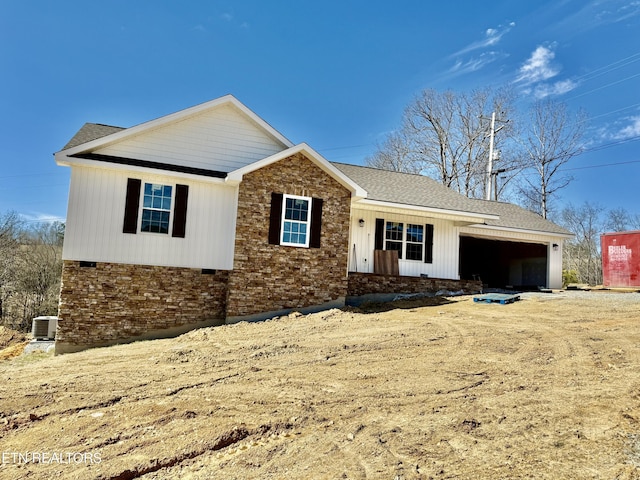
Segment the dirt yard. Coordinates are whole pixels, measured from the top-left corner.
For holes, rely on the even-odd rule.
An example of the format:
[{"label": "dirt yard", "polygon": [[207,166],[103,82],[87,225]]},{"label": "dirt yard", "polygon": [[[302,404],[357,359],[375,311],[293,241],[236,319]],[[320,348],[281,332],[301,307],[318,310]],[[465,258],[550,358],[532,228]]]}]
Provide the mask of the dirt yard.
[{"label": "dirt yard", "polygon": [[362,479],[521,479],[640,479],[640,293],[564,292],[550,294],[524,294],[521,301],[507,305],[474,303],[471,297],[409,301],[357,311],[329,311],[308,316],[294,315],[260,323],[233,325],[194,331],[176,339],[144,342],[55,357],[37,353],[0,361],[0,479]]}]

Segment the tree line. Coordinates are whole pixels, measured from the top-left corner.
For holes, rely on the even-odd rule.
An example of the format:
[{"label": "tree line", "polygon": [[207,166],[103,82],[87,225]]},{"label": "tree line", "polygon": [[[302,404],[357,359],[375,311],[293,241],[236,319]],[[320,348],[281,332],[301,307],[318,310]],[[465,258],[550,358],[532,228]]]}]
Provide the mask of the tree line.
[{"label": "tree line", "polygon": [[514,201],[548,219],[554,210],[553,201],[559,190],[567,186],[572,179],[561,170],[569,160],[584,151],[583,139],[588,119],[584,112],[571,113],[565,104],[548,98],[535,101],[525,112],[516,110],[516,96],[511,88],[495,89],[487,88],[466,92],[423,90],[405,108],[398,128],[387,135],[367,162],[369,166],[390,170],[427,175],[468,197]]},{"label": "tree line", "polygon": [[57,315],[58,302],[62,269],[62,246],[64,235],[64,224],[60,222],[30,224],[15,212],[0,212],[0,324],[21,331],[30,331],[33,317],[44,315]]}]

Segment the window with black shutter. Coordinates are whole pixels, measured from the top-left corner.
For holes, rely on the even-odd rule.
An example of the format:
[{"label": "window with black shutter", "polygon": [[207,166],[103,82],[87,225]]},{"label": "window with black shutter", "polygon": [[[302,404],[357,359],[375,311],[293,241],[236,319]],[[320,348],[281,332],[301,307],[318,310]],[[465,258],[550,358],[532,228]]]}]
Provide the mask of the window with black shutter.
[{"label": "window with black shutter", "polygon": [[375,250],[394,250],[398,251],[398,258],[403,259],[417,261],[424,261],[424,263],[433,263],[433,245],[434,227],[431,223],[426,225],[387,221],[378,217],[375,222],[374,246]]},{"label": "window with black shutter", "polygon": [[167,234],[171,231],[172,237],[184,238],[186,233],[186,223],[189,186],[180,184],[170,185],[147,182],[143,183],[141,179],[128,178],[127,185],[123,229],[123,233],[134,234],[141,232]]},{"label": "window with black shutter", "polygon": [[322,214],[323,200],[319,198],[306,197],[273,192],[271,198],[269,232],[268,238],[269,244],[311,248],[320,248],[321,244]]}]

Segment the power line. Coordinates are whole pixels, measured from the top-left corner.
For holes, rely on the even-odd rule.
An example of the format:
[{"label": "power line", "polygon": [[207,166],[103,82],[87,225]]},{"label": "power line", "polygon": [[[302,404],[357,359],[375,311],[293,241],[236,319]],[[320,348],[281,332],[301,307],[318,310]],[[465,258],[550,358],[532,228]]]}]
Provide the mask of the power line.
[{"label": "power line", "polygon": [[640,73],[638,73],[627,77],[607,84],[575,96],[567,98],[566,101],[573,100],[581,97],[609,87],[640,76]]},{"label": "power line", "polygon": [[563,168],[563,171],[574,170],[580,170],[585,169],[598,168],[623,165],[640,163],[640,160],[631,160],[629,161],[619,162],[604,164],[583,166],[579,167]]},{"label": "power line", "polygon": [[606,112],[583,121],[582,123],[599,118],[627,110],[640,106],[640,102],[629,106],[617,109],[612,111]]},{"label": "power line", "polygon": [[613,142],[597,145],[593,147],[584,149],[578,154],[580,155],[586,153],[597,151],[609,148],[627,143],[634,142],[640,140],[640,135],[631,137]]},{"label": "power line", "polygon": [[[592,77],[587,79],[587,81],[591,80],[605,74],[623,67],[640,60],[640,52],[638,52],[620,60],[618,60],[609,64],[586,73],[578,77],[577,76],[577,80],[593,75]],[[616,65],[621,63],[621,65]]]}]

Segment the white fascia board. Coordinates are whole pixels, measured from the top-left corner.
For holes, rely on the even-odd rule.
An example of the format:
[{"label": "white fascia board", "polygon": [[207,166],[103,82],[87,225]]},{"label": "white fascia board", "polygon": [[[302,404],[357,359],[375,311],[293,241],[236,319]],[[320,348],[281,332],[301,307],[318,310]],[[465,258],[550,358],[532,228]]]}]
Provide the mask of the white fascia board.
[{"label": "white fascia board", "polygon": [[552,232],[544,231],[532,230],[515,228],[511,227],[503,227],[488,225],[473,225],[472,228],[476,228],[491,231],[499,231],[517,233],[527,234],[532,235],[537,235],[549,237],[570,239],[576,236],[573,234],[564,234]]},{"label": "white fascia board", "polygon": [[444,209],[405,204],[375,200],[363,199],[354,204],[354,207],[365,208],[370,210],[378,208],[387,208],[407,211],[407,213],[417,213],[430,214],[447,216],[460,217],[460,221],[476,223],[482,223],[487,220],[498,220],[499,216],[495,215]]},{"label": "white fascia board", "polygon": [[208,183],[222,185],[227,185],[224,178],[206,176],[160,169],[123,164],[109,163],[102,161],[79,158],[70,158],[60,152],[55,155],[56,165],[72,167],[76,166],[93,168],[97,168],[103,170],[135,172],[151,175],[161,175],[195,181],[202,183]]},{"label": "white fascia board", "polygon": [[68,155],[72,155],[98,149],[134,136],[187,118],[201,113],[207,110],[228,104],[232,105],[246,115],[260,127],[288,148],[294,145],[290,141],[261,118],[238,100],[234,96],[229,94],[214,100],[201,104],[128,128],[119,131],[92,141],[84,143],[63,151]]},{"label": "white fascia board", "polygon": [[302,153],[316,165],[346,188],[352,192],[352,199],[357,200],[363,199],[367,197],[367,192],[328,161],[306,143],[302,143],[255,162],[233,171],[228,174],[226,178],[227,183],[236,185],[241,182],[244,175],[287,158],[298,153]]}]

